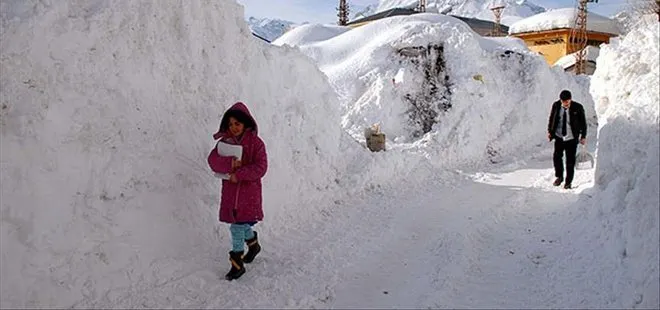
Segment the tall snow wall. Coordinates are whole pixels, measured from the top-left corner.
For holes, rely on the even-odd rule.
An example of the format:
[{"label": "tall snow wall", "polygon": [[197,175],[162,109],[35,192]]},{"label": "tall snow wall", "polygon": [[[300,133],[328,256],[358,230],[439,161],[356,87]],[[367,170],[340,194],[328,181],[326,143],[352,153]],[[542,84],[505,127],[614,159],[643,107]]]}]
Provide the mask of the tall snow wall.
[{"label": "tall snow wall", "polygon": [[270,165],[264,181],[265,222],[300,219],[306,214],[300,204],[335,184],[337,172],[332,163],[337,156],[340,134],[337,97],[318,68],[298,52],[268,46],[253,38],[243,19],[242,8],[233,1],[134,1],[112,0],[69,1],[8,0],[0,2],[0,84],[2,260],[1,307],[80,307],[116,305],[123,295],[141,291],[177,276],[173,273],[190,258],[188,253],[200,253],[212,248],[225,256],[229,243],[225,228],[217,223],[219,180],[214,178],[205,162],[223,111],[236,101],[244,101],[254,114],[269,153]]}]

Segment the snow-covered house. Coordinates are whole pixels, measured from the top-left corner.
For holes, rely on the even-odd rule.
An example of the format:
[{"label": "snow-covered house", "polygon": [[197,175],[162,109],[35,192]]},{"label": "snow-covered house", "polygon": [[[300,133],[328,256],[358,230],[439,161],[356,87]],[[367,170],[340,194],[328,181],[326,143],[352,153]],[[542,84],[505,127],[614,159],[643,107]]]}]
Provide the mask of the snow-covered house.
[{"label": "snow-covered house", "polygon": [[[560,59],[565,56],[576,52],[569,42],[570,33],[575,21],[576,13],[576,9],[572,8],[562,8],[538,14],[514,23],[509,29],[509,34],[522,39],[530,49],[539,53],[544,56],[549,65],[553,65]],[[609,18],[588,11],[587,18],[587,45],[597,47],[604,43],[609,43],[611,37],[615,37],[620,33],[616,22]]]}]

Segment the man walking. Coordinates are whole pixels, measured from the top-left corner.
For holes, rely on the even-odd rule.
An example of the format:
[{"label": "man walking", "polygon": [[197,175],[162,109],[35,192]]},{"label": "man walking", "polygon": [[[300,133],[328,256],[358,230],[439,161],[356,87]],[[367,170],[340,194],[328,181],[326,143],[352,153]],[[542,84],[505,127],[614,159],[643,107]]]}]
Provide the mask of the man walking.
[{"label": "man walking", "polygon": [[564,181],[563,172],[563,153],[566,152],[566,178],[564,186],[565,189],[570,189],[574,174],[574,170],[578,141],[582,144],[586,143],[587,126],[585,114],[583,106],[579,103],[571,100],[571,92],[567,90],[563,90],[560,94],[560,100],[553,103],[548,124],[548,138],[551,142],[555,138],[553,161],[556,179],[552,185],[559,186]]}]

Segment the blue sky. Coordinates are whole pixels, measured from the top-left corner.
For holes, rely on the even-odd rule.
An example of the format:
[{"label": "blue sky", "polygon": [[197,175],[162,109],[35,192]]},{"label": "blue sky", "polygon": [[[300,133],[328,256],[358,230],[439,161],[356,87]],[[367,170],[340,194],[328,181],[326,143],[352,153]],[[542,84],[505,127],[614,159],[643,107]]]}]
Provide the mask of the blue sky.
[{"label": "blue sky", "polygon": [[[245,16],[276,18],[287,20],[299,23],[305,22],[318,23],[333,23],[337,21],[336,12],[337,0],[236,0],[245,7]],[[599,3],[590,3],[589,7],[591,11],[606,16],[610,16],[618,12],[626,6],[628,1],[641,1],[639,0],[599,0]],[[530,0],[536,4],[548,8],[574,7],[577,0]],[[351,7],[351,11],[356,11],[365,7],[366,5],[378,3],[378,0],[348,0]]]}]

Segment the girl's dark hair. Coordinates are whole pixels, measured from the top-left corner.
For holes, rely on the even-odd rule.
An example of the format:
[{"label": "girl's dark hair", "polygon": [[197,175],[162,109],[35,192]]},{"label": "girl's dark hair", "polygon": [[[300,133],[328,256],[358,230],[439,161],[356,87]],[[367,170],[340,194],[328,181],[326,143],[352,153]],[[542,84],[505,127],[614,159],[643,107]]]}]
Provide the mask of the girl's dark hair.
[{"label": "girl's dark hair", "polygon": [[235,118],[238,122],[243,124],[246,129],[251,128],[249,129],[256,130],[256,125],[252,118],[245,113],[239,110],[235,109],[231,109],[226,112],[223,117],[221,122],[220,129],[221,132],[227,132],[229,127],[229,118],[231,117]]}]

